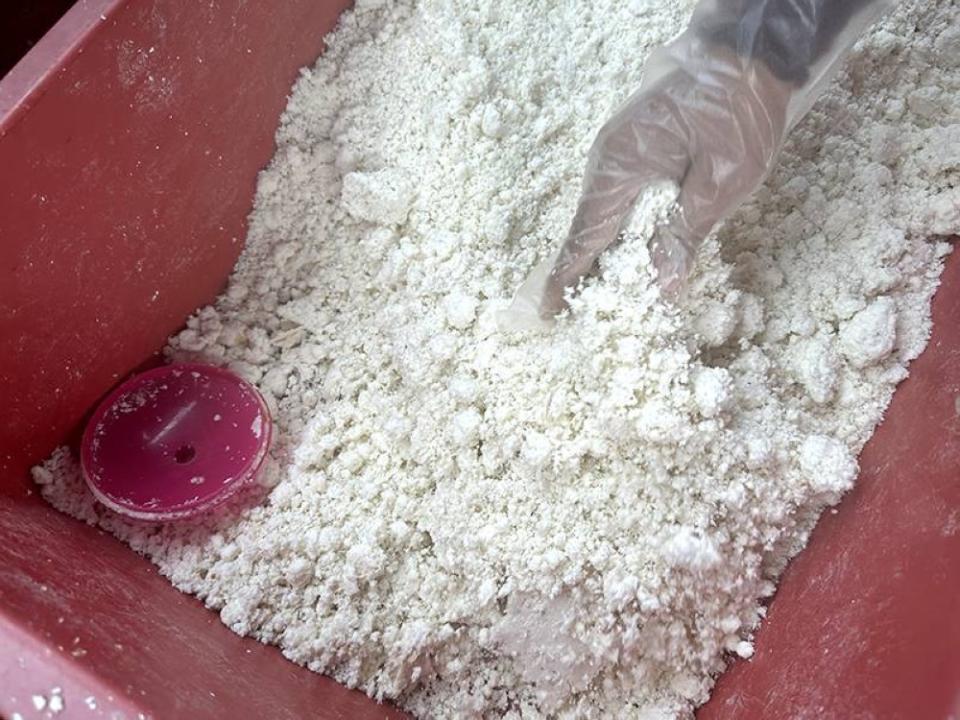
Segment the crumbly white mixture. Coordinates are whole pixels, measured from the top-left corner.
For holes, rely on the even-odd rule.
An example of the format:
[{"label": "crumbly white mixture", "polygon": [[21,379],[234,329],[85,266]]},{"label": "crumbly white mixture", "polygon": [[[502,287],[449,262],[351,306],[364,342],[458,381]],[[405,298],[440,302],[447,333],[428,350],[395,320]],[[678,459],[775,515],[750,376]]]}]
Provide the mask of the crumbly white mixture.
[{"label": "crumbly white mixture", "polygon": [[648,51],[680,32],[693,5],[672,0],[574,2],[485,0],[359,0],[330,40],[329,52],[298,82],[278,136],[278,156],[261,177],[247,248],[224,297],[195,317],[170,346],[173,358],[225,362],[259,384],[277,415],[281,474],[267,502],[216,528],[131,526],[92,503],[65,449],[35,474],[51,503],[112,531],[155,561],[179,588],[202,597],[232,629],[280,646],[288,657],[380,698],[393,698],[419,717],[683,718],[704,699],[729,654],[751,656],[751,636],[784,563],[801,548],[819,513],[853,484],[858,453],[929,334],[929,304],[948,245],[935,239],[960,230],[960,29],[955,2],[908,0],[858,47],[839,80],[793,133],[778,167],[758,194],[704,246],[688,297],[677,306],[662,302],[654,285],[645,244],[664,197],[651,195],[626,240],[609,255],[552,333],[540,335],[501,333],[494,319],[531,267],[562,240],[575,206],[585,154],[599,125],[633,88]]}]

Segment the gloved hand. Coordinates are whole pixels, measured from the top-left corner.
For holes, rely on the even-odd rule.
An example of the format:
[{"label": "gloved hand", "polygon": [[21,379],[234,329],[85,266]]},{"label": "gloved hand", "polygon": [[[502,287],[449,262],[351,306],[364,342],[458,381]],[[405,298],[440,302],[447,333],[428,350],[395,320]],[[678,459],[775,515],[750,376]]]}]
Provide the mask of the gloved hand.
[{"label": "gloved hand", "polygon": [[566,307],[562,294],[592,268],[599,254],[615,241],[642,190],[659,181],[673,181],[679,186],[678,211],[658,231],[650,250],[662,288],[674,294],[687,276],[699,245],[715,224],[746,198],[763,179],[782,141],[791,86],[773,76],[761,62],[744,62],[725,49],[717,48],[693,67],[674,69],[632,98],[601,130],[591,150],[581,198],[567,239],[548,279],[540,313],[552,315]]},{"label": "gloved hand", "polygon": [[567,306],[563,295],[594,267],[597,257],[616,240],[643,189],[659,181],[674,181],[679,188],[678,211],[657,232],[650,250],[662,289],[671,296],[684,286],[701,242],[717,224],[750,195],[769,173],[789,128],[806,112],[861,32],[892,4],[892,0],[701,0],[689,28],[671,44],[653,53],[646,66],[642,88],[602,128],[589,154],[582,194],[568,237],[548,273],[540,267],[519,291],[513,305],[519,314],[536,306],[540,319],[549,319]]}]

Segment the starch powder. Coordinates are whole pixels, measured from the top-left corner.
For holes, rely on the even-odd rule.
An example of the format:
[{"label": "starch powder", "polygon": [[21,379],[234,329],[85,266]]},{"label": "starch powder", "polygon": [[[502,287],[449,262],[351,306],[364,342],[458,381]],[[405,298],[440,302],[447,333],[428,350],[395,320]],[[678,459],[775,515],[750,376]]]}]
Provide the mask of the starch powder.
[{"label": "starch powder", "polygon": [[278,155],[261,176],[246,249],[225,294],[170,342],[170,358],[226,364],[259,385],[275,415],[279,433],[268,499],[217,525],[146,527],[127,522],[93,503],[66,448],[34,472],[54,506],[109,530],[154,561],[178,588],[201,597],[233,630],[279,646],[289,659],[427,718],[677,718],[691,715],[730,656],[751,657],[751,638],[786,561],[802,548],[819,514],[853,485],[859,452],[930,333],[929,305],[949,246],[942,240],[960,229],[960,18],[951,0],[906,0],[858,45],[835,83],[793,132],[777,167],[757,194],[703,246],[686,299],[673,305],[660,299],[646,244],[672,197],[663,187],[645,196],[628,232],[551,331],[539,334],[504,332],[495,320],[532,267],[559,247],[575,209],[587,150],[603,121],[636,88],[646,55],[684,29],[693,3],[674,1],[359,0],[329,39],[329,51],[298,81],[278,134]]}]

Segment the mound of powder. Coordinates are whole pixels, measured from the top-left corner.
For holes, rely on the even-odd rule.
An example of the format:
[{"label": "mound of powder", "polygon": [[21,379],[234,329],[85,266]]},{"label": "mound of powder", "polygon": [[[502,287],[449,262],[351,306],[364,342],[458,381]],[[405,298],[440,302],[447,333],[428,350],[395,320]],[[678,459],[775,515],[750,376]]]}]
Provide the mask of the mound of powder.
[{"label": "mound of powder", "polygon": [[860,44],[825,97],[793,132],[778,166],[759,193],[706,243],[684,302],[666,304],[655,288],[646,243],[670,193],[649,194],[624,239],[549,334],[502,333],[494,320],[533,265],[556,249],[572,217],[587,149],[600,125],[635,87],[649,50],[683,30],[691,2],[366,0],[344,16],[325,56],[299,80],[279,131],[277,156],[261,177],[246,249],[226,293],[171,342],[170,357],[227,364],[258,384],[277,416],[279,470],[266,503],[214,527],[138,527],[96,506],[84,489],[70,451],[63,449],[34,474],[50,503],[111,531],[153,560],[178,588],[200,596],[234,630],[280,646],[288,658],[425,717],[521,718],[686,717],[705,698],[728,657],[752,655],[751,635],[786,561],[802,548],[817,516],[855,482],[858,454],[929,334],[929,305],[948,245],[940,240],[960,229],[960,25],[951,0],[907,0]]}]

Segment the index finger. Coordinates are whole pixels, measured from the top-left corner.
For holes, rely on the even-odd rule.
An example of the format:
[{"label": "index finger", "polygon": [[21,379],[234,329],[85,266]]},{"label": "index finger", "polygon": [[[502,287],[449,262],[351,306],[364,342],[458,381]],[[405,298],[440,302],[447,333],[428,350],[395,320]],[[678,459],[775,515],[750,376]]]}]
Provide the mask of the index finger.
[{"label": "index finger", "polygon": [[591,150],[580,200],[567,238],[548,278],[540,308],[541,316],[551,317],[566,308],[564,293],[594,268],[597,258],[617,239],[643,188],[659,180],[681,180],[689,164],[687,130],[677,122],[683,119],[674,101],[668,94],[659,94],[635,100],[604,127]]}]

